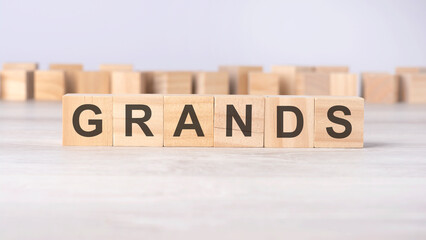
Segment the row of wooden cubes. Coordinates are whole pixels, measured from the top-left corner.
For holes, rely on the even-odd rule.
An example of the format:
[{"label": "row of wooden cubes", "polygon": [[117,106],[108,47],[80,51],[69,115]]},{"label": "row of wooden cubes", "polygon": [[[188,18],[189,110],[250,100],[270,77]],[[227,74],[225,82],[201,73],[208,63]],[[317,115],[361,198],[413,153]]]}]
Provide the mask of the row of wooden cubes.
[{"label": "row of wooden cubes", "polygon": [[63,146],[82,146],[86,145],[109,146],[181,146],[196,147],[297,147],[301,148],[324,147],[330,148],[345,147],[358,148],[363,146],[364,102],[362,98],[354,97],[276,96],[232,95],[169,95],[149,94],[127,95],[102,95],[68,94],[63,97]]}]

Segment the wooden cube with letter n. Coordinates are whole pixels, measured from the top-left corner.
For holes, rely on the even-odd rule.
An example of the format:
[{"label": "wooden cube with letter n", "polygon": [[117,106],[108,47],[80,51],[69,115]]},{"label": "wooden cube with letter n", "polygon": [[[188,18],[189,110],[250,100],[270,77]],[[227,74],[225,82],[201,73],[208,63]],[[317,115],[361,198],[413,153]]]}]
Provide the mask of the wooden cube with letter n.
[{"label": "wooden cube with letter n", "polygon": [[113,135],[112,124],[112,117],[113,113],[112,106],[112,95],[83,94],[68,94],[63,96],[63,100],[62,105],[63,109],[63,146],[112,146]]},{"label": "wooden cube with letter n", "polygon": [[1,78],[0,84],[1,98],[5,100],[22,101],[32,99],[34,94],[34,72],[30,71],[22,70],[3,70],[0,74],[0,80]]},{"label": "wooden cube with letter n", "polygon": [[164,98],[164,146],[194,146],[213,147],[213,110],[214,100],[213,96],[191,95],[166,95]]},{"label": "wooden cube with letter n", "polygon": [[149,94],[151,95],[144,95],[140,94],[136,95],[127,94],[125,95],[113,95],[113,146],[163,146],[163,95]]},{"label": "wooden cube with letter n", "polygon": [[48,71],[35,71],[34,76],[34,100],[51,101],[61,101],[62,97],[65,93],[65,75],[64,71],[56,70],[52,70]]},{"label": "wooden cube with letter n", "polygon": [[287,147],[312,148],[314,141],[314,97],[298,96],[267,96],[265,100],[265,147]]},{"label": "wooden cube with letter n", "polygon": [[216,95],[215,100],[214,137],[214,147],[263,147],[264,143],[264,97],[260,96],[246,95],[248,96],[238,95]]},{"label": "wooden cube with letter n", "polygon": [[315,122],[314,143],[314,147],[319,148],[363,148],[364,116],[364,99],[359,97],[315,97]]}]

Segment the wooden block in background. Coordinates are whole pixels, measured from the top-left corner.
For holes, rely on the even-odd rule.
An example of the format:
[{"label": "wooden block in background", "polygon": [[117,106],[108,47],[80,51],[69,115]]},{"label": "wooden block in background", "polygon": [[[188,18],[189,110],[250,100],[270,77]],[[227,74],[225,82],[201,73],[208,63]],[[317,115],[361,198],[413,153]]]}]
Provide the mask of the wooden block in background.
[{"label": "wooden block in background", "polygon": [[407,103],[426,103],[426,73],[423,73],[419,74],[403,74],[401,77],[401,86],[402,100]]},{"label": "wooden block in background", "polygon": [[[163,147],[163,95],[150,94],[138,95],[113,95],[113,146],[154,146]],[[131,118],[126,118],[128,114]]]},{"label": "wooden block in background", "polygon": [[33,97],[34,91],[34,71],[18,70],[4,70],[0,74],[0,78],[1,80],[0,85],[1,97],[3,100],[22,101],[34,98]]},{"label": "wooden block in background", "polygon": [[363,91],[365,102],[370,103],[385,103],[389,104],[398,102],[399,86],[399,80],[397,76],[392,74],[384,73],[362,73],[363,85]]},{"label": "wooden block in background", "polygon": [[253,95],[279,95],[279,75],[277,74],[272,73],[254,72],[250,72],[248,76],[248,94]]},{"label": "wooden block in background", "polygon": [[248,73],[251,72],[261,72],[263,71],[263,67],[259,66],[219,66],[219,72],[226,72],[229,74],[230,80],[230,93],[233,94],[248,94]]},{"label": "wooden block in background", "polygon": [[280,80],[280,93],[278,94],[285,95],[293,95],[297,94],[296,89],[297,84],[296,82],[297,74],[300,73],[313,72],[314,68],[313,67],[305,66],[291,66],[281,65],[271,66],[271,72],[274,73],[279,74]]},{"label": "wooden block in background", "polygon": [[315,120],[314,143],[314,147],[319,148],[363,148],[364,116],[364,99],[359,97],[334,97],[330,96],[328,97],[315,97]]},{"label": "wooden block in background", "polygon": [[263,147],[264,139],[264,96],[255,96],[249,95],[245,96],[237,95],[215,95],[214,140],[214,147]]},{"label": "wooden block in background", "polygon": [[409,74],[426,73],[426,67],[398,67],[395,69],[396,75]]},{"label": "wooden block in background", "polygon": [[[187,95],[166,95],[164,98],[164,146],[194,146],[213,147],[213,117],[214,100],[213,96]],[[183,125],[183,129],[178,127]]]},{"label": "wooden block in background", "polygon": [[330,95],[333,96],[358,96],[359,94],[358,89],[359,83],[357,74],[347,73],[331,73],[330,76]]},{"label": "wooden block in background", "polygon": [[145,92],[148,93],[155,93],[154,88],[154,71],[142,71],[141,74],[142,80],[145,84]]},{"label": "wooden block in background", "polygon": [[111,93],[111,87],[110,74],[107,72],[102,71],[98,72],[92,72],[82,71],[77,73],[77,93],[86,94],[107,94]]},{"label": "wooden block in background", "polygon": [[4,63],[3,66],[3,70],[19,70],[34,71],[38,69],[38,63]]},{"label": "wooden block in background", "polygon": [[286,148],[312,148],[314,141],[314,97],[296,96],[266,96],[265,101],[265,147]]},{"label": "wooden block in background", "polygon": [[101,64],[99,68],[100,71],[108,71],[112,72],[113,71],[133,71],[133,65],[131,64]]},{"label": "wooden block in background", "polygon": [[112,146],[113,135],[112,122],[113,113],[112,106],[112,95],[80,94],[68,94],[63,96],[62,108],[63,114],[63,146]]},{"label": "wooden block in background", "polygon": [[114,94],[136,94],[145,93],[146,90],[145,81],[143,81],[142,76],[140,72],[119,71],[115,72],[116,71],[112,72],[111,73],[111,93]]},{"label": "wooden block in background", "polygon": [[315,72],[322,73],[349,73],[349,67],[347,66],[316,66],[315,68]]},{"label": "wooden block in background", "polygon": [[318,95],[330,95],[330,74],[326,73],[306,72],[308,73],[298,73],[297,75],[296,90],[296,94],[299,95],[317,96]]},{"label": "wooden block in background", "polygon": [[200,72],[195,74],[194,79],[194,93],[199,94],[229,94],[229,74],[226,72]]},{"label": "wooden block in background", "polygon": [[65,92],[68,93],[76,93],[77,91],[77,76],[78,72],[83,71],[83,65],[81,64],[50,64],[49,69],[52,70],[61,70],[65,72]]},{"label": "wooden block in background", "polygon": [[50,70],[46,71],[35,71],[34,76],[34,100],[58,101],[62,101],[62,97],[65,93],[65,75],[64,71],[56,70]]},{"label": "wooden block in background", "polygon": [[163,94],[192,94],[192,72],[154,72],[154,79],[153,85],[154,93]]}]

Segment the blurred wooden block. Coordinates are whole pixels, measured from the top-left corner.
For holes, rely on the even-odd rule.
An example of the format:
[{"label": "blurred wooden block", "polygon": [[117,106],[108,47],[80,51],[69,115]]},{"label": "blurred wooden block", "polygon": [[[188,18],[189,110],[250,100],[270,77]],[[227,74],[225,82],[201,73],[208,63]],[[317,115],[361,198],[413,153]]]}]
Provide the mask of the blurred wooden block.
[{"label": "blurred wooden block", "polygon": [[422,73],[420,74],[403,74],[401,80],[401,85],[402,99],[404,102],[411,103],[426,103],[426,73]]},{"label": "blurred wooden block", "polygon": [[254,72],[250,72],[248,76],[248,94],[253,95],[279,95],[280,89],[279,80],[279,76],[278,74],[270,73]]},{"label": "blurred wooden block", "polygon": [[19,70],[34,71],[38,69],[38,63],[4,63],[3,66],[3,70]]},{"label": "blurred wooden block", "polygon": [[186,95],[169,95],[164,96],[164,146],[194,146],[213,147],[213,110],[214,100],[213,96]]},{"label": "blurred wooden block", "polygon": [[112,109],[112,95],[78,94],[68,94],[63,96],[62,108],[63,110],[63,146],[112,146],[112,142],[113,138],[112,133],[112,118],[113,114]]},{"label": "blurred wooden block", "polygon": [[312,148],[314,141],[314,97],[296,96],[266,96],[265,101],[265,147],[284,148]]},{"label": "blurred wooden block", "polygon": [[154,79],[153,85],[154,93],[163,94],[192,94],[192,72],[154,72]]},{"label": "blurred wooden block", "polygon": [[263,67],[259,66],[219,66],[219,72],[226,72],[229,74],[230,84],[230,93],[233,94],[248,94],[248,73],[251,72],[261,72],[263,71]]},{"label": "blurred wooden block", "polygon": [[316,66],[315,68],[315,72],[322,73],[349,73],[349,67],[347,66]]},{"label": "blurred wooden block", "polygon": [[300,73],[313,72],[314,68],[313,67],[305,66],[289,66],[277,65],[271,67],[271,72],[274,73],[279,74],[280,88],[280,93],[278,94],[285,95],[293,95],[297,94],[296,87],[297,89],[297,82],[296,84],[297,74]]},{"label": "blurred wooden block", "polygon": [[330,76],[330,95],[333,96],[357,96],[359,95],[358,88],[359,83],[358,82],[358,76],[357,74],[347,73],[331,73]]},{"label": "blurred wooden block", "polygon": [[112,94],[134,94],[145,93],[146,89],[145,83],[142,78],[142,76],[140,72],[125,72],[118,71],[120,72],[111,72],[111,90]]},{"label": "blurred wooden block", "polygon": [[297,75],[296,94],[299,95],[317,96],[318,95],[330,95],[330,74],[326,73],[322,73],[308,72],[306,73],[298,73]]},{"label": "blurred wooden block", "polygon": [[22,70],[2,70],[0,76],[0,80],[1,78],[0,85],[1,97],[3,100],[22,101],[34,98],[33,97],[34,89],[34,72],[30,71]]},{"label": "blurred wooden block", "polygon": [[154,71],[142,71],[141,74],[142,80],[145,84],[145,92],[148,93],[155,93],[154,88]]},{"label": "blurred wooden block", "polygon": [[195,74],[194,83],[194,87],[195,91],[193,91],[197,94],[229,94],[229,74],[226,72],[200,72]]},{"label": "blurred wooden block", "polygon": [[65,72],[65,92],[68,93],[76,93],[77,91],[77,73],[81,71],[83,71],[83,65],[81,64],[50,64],[49,69],[52,70],[61,70]]},{"label": "blurred wooden block", "polygon": [[34,100],[53,101],[61,101],[62,97],[65,93],[65,75],[64,71],[56,70],[51,70],[47,71],[35,71],[34,76]]},{"label": "blurred wooden block", "polygon": [[108,72],[118,71],[122,72],[123,71],[133,71],[133,65],[131,64],[101,64],[99,68],[100,71],[110,71]]},{"label": "blurred wooden block", "polygon": [[86,94],[107,94],[111,93],[111,87],[110,74],[107,72],[91,72],[83,71],[77,73],[77,93]]},{"label": "blurred wooden block", "polygon": [[395,71],[397,75],[408,74],[426,73],[426,67],[397,67],[395,70]]},{"label": "blurred wooden block", "polygon": [[163,95],[147,94],[140,94],[136,95],[113,95],[113,146],[154,146],[163,147]]},{"label": "blurred wooden block", "polygon": [[370,103],[385,103],[390,104],[398,102],[399,86],[399,81],[397,76],[392,74],[382,73],[362,73],[363,85],[363,90],[365,102]]},{"label": "blurred wooden block", "polygon": [[363,148],[364,116],[364,99],[359,97],[315,97],[315,122],[314,143],[314,147],[319,148]]},{"label": "blurred wooden block", "polygon": [[221,95],[215,96],[214,139],[214,147],[263,147],[264,139],[264,96]]}]

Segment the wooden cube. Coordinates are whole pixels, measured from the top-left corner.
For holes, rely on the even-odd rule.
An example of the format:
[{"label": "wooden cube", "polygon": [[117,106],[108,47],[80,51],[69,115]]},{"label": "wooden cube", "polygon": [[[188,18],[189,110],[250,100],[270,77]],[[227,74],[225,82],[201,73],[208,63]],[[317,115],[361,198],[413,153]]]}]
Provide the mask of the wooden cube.
[{"label": "wooden cube", "polygon": [[115,72],[111,72],[111,90],[112,94],[134,94],[145,93],[146,90],[145,81],[143,81],[142,76],[140,72],[121,71],[117,72],[113,71]]},{"label": "wooden cube", "polygon": [[250,72],[248,76],[248,94],[253,95],[279,95],[280,90],[279,81],[279,76],[278,74],[270,73],[254,72]]},{"label": "wooden cube", "polygon": [[347,66],[316,66],[315,68],[315,72],[322,73],[349,73],[349,67]]},{"label": "wooden cube", "polygon": [[314,143],[314,97],[296,96],[267,96],[265,99],[265,147],[286,148],[312,148]]},{"label": "wooden cube", "polygon": [[264,139],[264,96],[219,95],[218,95],[215,96],[214,139],[214,147],[263,147]]},{"label": "wooden cube", "polygon": [[154,93],[163,94],[192,94],[192,72],[154,72]]},{"label": "wooden cube", "polygon": [[65,93],[65,75],[64,71],[56,70],[51,70],[47,71],[35,71],[34,76],[34,100],[53,101],[61,101],[62,97]]},{"label": "wooden cube", "polygon": [[296,80],[297,78],[297,74],[300,73],[313,72],[314,68],[313,67],[305,66],[291,66],[281,65],[271,66],[271,72],[274,73],[279,74],[280,88],[280,94],[283,95],[293,95],[297,94],[296,87],[297,89],[297,84]]},{"label": "wooden cube", "polygon": [[358,76],[357,74],[345,73],[331,73],[330,76],[330,95],[333,96],[357,96],[359,95],[358,88],[359,84],[358,80]]},{"label": "wooden cube", "polygon": [[27,100],[33,98],[34,88],[34,72],[30,71],[22,70],[3,70],[0,75],[1,82],[0,83],[1,98],[4,100],[21,101]]},{"label": "wooden cube", "polygon": [[213,147],[213,110],[214,100],[213,96],[181,95],[166,95],[164,98],[164,146],[194,146]]},{"label": "wooden cube", "polygon": [[77,76],[78,72],[83,71],[83,65],[81,64],[50,64],[49,69],[52,70],[61,70],[65,72],[65,92],[68,93],[76,93],[77,91]]},{"label": "wooden cube", "polygon": [[364,99],[359,97],[334,97],[330,96],[328,97],[315,97],[315,122],[314,143],[314,147],[319,148],[363,148],[364,114]]},{"label": "wooden cube", "polygon": [[426,73],[423,73],[419,74],[404,74],[402,75],[401,84],[402,100],[407,103],[426,103]]},{"label": "wooden cube", "polygon": [[409,74],[426,73],[426,67],[398,67],[395,69],[396,75]]},{"label": "wooden cube", "polygon": [[125,95],[113,95],[113,146],[154,146],[163,147],[163,95],[147,94],[143,94],[133,95],[129,94]]},{"label": "wooden cube", "polygon": [[229,74],[226,72],[200,72],[195,74],[194,81],[194,87],[195,91],[193,91],[197,94],[229,94]]},{"label": "wooden cube", "polygon": [[38,63],[4,63],[3,66],[3,70],[19,70],[34,71],[38,69]]},{"label": "wooden cube", "polygon": [[326,73],[322,73],[309,72],[305,73],[298,73],[297,75],[296,94],[299,95],[308,95],[312,96],[323,95],[330,95],[330,74]]},{"label": "wooden cube", "polygon": [[123,71],[133,71],[133,65],[131,64],[101,64],[99,68],[100,71],[110,71],[108,72],[118,71],[122,72]]},{"label": "wooden cube", "polygon": [[148,93],[155,93],[154,86],[154,71],[142,71],[141,74],[142,80],[145,84],[145,92]]},{"label": "wooden cube", "polygon": [[83,71],[77,73],[77,93],[85,94],[107,94],[111,93],[111,89],[110,74],[107,72],[91,72]]},{"label": "wooden cube", "polygon": [[397,76],[392,74],[382,73],[362,73],[363,85],[363,90],[365,102],[370,103],[383,103],[390,104],[398,102],[399,86],[399,81]]},{"label": "wooden cube", "polygon": [[63,146],[112,146],[113,137],[112,136],[112,119],[113,115],[112,104],[112,95],[78,94],[68,94],[63,96],[62,108],[63,112]]},{"label": "wooden cube", "polygon": [[263,71],[263,67],[259,66],[219,66],[219,72],[226,72],[229,74],[230,82],[230,93],[233,94],[248,94],[248,73],[251,72],[261,72]]}]

